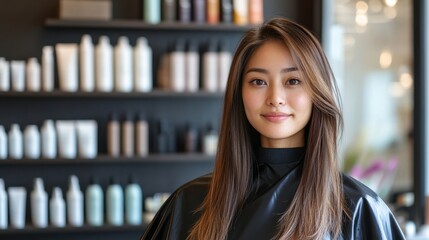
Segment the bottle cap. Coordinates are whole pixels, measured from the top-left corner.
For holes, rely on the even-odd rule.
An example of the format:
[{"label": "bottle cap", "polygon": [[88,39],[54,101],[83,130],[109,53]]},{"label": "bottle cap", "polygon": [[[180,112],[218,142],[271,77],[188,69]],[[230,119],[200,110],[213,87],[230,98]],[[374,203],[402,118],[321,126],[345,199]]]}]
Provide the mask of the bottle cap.
[{"label": "bottle cap", "polygon": [[98,178],[94,176],[91,176],[90,179],[90,185],[100,184],[99,183]]},{"label": "bottle cap", "polygon": [[0,180],[0,191],[4,191],[5,190],[5,186],[4,181],[1,177]]},{"label": "bottle cap", "polygon": [[109,119],[111,121],[118,121],[118,115],[115,113],[111,113]]},{"label": "bottle cap", "polygon": [[103,35],[103,37],[102,35],[99,39],[99,44],[102,45],[110,45],[110,41],[108,36]]},{"label": "bottle cap", "polygon": [[118,41],[118,45],[129,45],[129,41],[128,37],[124,36],[120,36],[122,37],[119,37]]},{"label": "bottle cap", "polygon": [[58,187],[54,187],[52,195],[52,198],[58,199],[56,198],[62,198],[62,192],[60,188]]},{"label": "bottle cap", "polygon": [[73,175],[71,177],[70,175],[69,189],[74,190],[80,190],[79,181],[77,177],[78,176]]},{"label": "bottle cap", "polygon": [[81,39],[81,43],[90,44],[92,44],[92,39],[90,35],[88,34],[84,34]]},{"label": "bottle cap", "polygon": [[148,45],[148,40],[144,37],[139,37],[137,40],[137,41],[136,45],[140,46],[144,45]]},{"label": "bottle cap", "polygon": [[183,39],[178,39],[174,45],[174,47],[173,51],[176,52],[184,52],[185,50],[185,44]]},{"label": "bottle cap", "polygon": [[188,42],[187,47],[187,52],[198,52],[198,45],[196,41],[191,40],[191,41]]},{"label": "bottle cap", "polygon": [[34,190],[44,191],[44,189],[43,180],[40,178],[35,178],[34,183]]},{"label": "bottle cap", "polygon": [[217,45],[217,41],[213,39],[211,40],[210,40],[207,46],[207,51],[205,52],[217,52],[218,48]]}]

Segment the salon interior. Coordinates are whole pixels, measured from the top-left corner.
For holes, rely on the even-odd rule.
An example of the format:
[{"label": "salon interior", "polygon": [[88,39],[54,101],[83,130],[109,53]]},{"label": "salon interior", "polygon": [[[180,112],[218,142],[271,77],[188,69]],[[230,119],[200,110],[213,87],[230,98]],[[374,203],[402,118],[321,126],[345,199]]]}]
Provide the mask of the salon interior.
[{"label": "salon interior", "polygon": [[[305,26],[319,38],[328,57],[339,87],[344,120],[344,127],[339,144],[340,164],[342,171],[364,183],[377,193],[390,208],[407,238],[412,240],[429,239],[429,152],[425,150],[429,139],[429,99],[427,86],[429,55],[429,3],[424,0],[229,0],[34,0],[2,1],[0,14],[0,239],[138,239],[162,204],[175,189],[188,181],[211,171],[214,165],[225,83],[232,55],[242,35],[250,28],[276,16],[289,18]],[[96,213],[97,201],[107,203]],[[141,64],[140,70],[128,68],[134,64]],[[184,75],[185,69],[194,75]]]}]

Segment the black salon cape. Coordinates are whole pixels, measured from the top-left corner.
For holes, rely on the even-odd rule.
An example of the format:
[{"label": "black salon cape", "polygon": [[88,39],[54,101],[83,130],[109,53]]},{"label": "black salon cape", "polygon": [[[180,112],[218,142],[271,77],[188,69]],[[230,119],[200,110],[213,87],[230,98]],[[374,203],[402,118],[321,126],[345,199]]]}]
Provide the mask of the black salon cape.
[{"label": "black salon cape", "polygon": [[[228,234],[228,240],[270,240],[275,235],[279,218],[288,208],[296,191],[300,179],[301,165],[305,148],[273,149],[259,149],[258,166],[255,176],[252,193],[233,221],[232,226]],[[405,239],[393,215],[383,201],[370,189],[351,177],[343,175],[343,189],[352,219],[346,219],[342,227],[342,234],[340,239],[367,240]],[[200,207],[208,191],[211,174],[198,178],[184,185],[174,192],[162,207],[146,230],[141,240],[185,240],[191,228],[201,214],[195,210]],[[326,239],[331,239],[327,234]]]}]

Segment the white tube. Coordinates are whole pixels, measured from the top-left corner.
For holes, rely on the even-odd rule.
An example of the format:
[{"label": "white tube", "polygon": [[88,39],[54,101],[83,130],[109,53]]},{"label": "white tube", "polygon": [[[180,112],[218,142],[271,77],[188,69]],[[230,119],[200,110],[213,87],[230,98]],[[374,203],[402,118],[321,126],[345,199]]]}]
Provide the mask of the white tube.
[{"label": "white tube", "polygon": [[27,63],[26,70],[26,74],[27,78],[26,83],[26,87],[27,91],[35,92],[39,92],[41,88],[41,81],[40,64],[39,64],[37,59],[35,58],[29,58]]},{"label": "white tube", "polygon": [[78,147],[79,157],[84,158],[95,158],[97,155],[97,122],[94,120],[78,120],[80,121],[76,121],[76,125],[78,142]]},{"label": "white tube", "polygon": [[58,67],[59,75],[59,86],[60,90],[68,92],[76,92],[78,89],[78,44],[56,44],[56,51]]},{"label": "white tube", "polygon": [[37,126],[35,125],[29,125],[25,128],[24,133],[24,154],[25,158],[32,159],[36,159],[40,158],[41,147],[40,140],[40,134]]},{"label": "white tube", "polygon": [[82,91],[89,92],[94,91],[95,86],[94,69],[94,47],[93,45],[91,36],[87,34],[86,34],[82,36],[80,47],[80,88]]},{"label": "white tube", "polygon": [[59,120],[61,121],[56,121],[56,126],[58,138],[58,145],[59,155],[61,158],[65,158],[70,159],[76,158],[77,152],[77,147],[76,134],[74,121],[67,121]]},{"label": "white tube", "polygon": [[112,47],[110,44],[110,39],[106,36],[101,36],[98,44],[95,48],[95,58],[96,62],[95,66],[96,90],[102,92],[112,92],[114,84],[113,77],[113,52]]},{"label": "white tube", "polygon": [[135,46],[134,51],[134,86],[136,91],[141,92],[147,92],[151,91],[153,87],[152,66],[152,50],[148,44],[146,38],[140,36],[137,40],[136,48]]},{"label": "white tube", "polygon": [[25,61],[17,61],[13,60],[12,62],[11,60],[11,82],[12,90],[15,91],[20,92],[24,91],[25,87]]},{"label": "white tube", "polygon": [[54,87],[54,62],[53,47],[51,46],[44,46],[42,52],[42,90],[45,91],[53,91]]},{"label": "white tube", "polygon": [[5,58],[0,58],[0,91],[9,91],[10,89],[10,71],[9,62],[4,59]]},{"label": "white tube", "polygon": [[131,92],[133,89],[133,64],[132,49],[130,45],[129,46],[129,41],[127,37],[121,36],[118,41],[118,43],[115,48],[115,53],[114,57],[115,65],[115,90],[121,92]]},{"label": "white tube", "polygon": [[25,227],[26,211],[26,189],[23,187],[10,187],[8,188],[9,200],[9,201],[10,223],[13,228],[21,229]]}]

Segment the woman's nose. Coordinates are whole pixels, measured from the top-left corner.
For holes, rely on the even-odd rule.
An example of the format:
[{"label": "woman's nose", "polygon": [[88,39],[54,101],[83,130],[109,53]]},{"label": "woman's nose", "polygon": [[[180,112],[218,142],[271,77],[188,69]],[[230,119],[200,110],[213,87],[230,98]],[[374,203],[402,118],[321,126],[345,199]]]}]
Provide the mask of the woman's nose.
[{"label": "woman's nose", "polygon": [[282,92],[282,89],[278,87],[272,86],[269,91],[268,94],[267,99],[267,103],[268,105],[276,107],[281,106],[285,104],[285,94],[283,90]]}]

